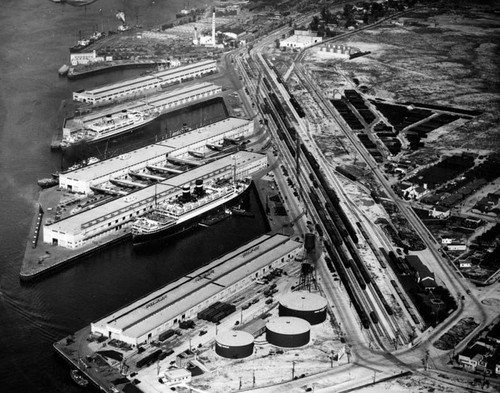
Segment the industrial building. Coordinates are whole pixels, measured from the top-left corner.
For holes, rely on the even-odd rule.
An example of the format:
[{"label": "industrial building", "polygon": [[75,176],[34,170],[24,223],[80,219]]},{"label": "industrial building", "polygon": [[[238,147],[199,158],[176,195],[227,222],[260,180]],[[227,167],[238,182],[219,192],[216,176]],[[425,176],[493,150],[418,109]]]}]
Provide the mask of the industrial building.
[{"label": "industrial building", "polygon": [[280,48],[296,48],[300,49],[305,48],[318,43],[322,42],[322,37],[317,36],[317,34],[313,32],[304,30],[304,31],[300,30],[296,30],[293,35],[284,39],[280,40],[279,44]]},{"label": "industrial building", "polygon": [[209,83],[201,83],[170,91],[156,94],[145,99],[138,100],[125,104],[119,105],[103,110],[96,111],[77,117],[66,120],[63,126],[63,140],[73,144],[75,140],[82,139],[79,133],[94,129],[96,123],[101,123],[106,119],[119,117],[123,112],[140,114],[152,120],[163,113],[180,106],[210,97],[222,92],[222,87]]},{"label": "industrial building", "polygon": [[170,386],[174,386],[176,385],[190,383],[192,378],[192,374],[188,370],[181,368],[179,369],[170,369],[165,371],[164,373],[165,383]]},{"label": "industrial building", "polygon": [[329,54],[333,57],[348,59],[350,59],[349,58],[351,54],[359,52],[359,50],[355,48],[350,47],[350,46],[334,44],[332,43],[328,43],[320,45],[319,50],[320,52],[324,52]]},{"label": "industrial building", "polygon": [[254,345],[254,339],[253,335],[244,331],[227,331],[229,332],[224,332],[217,335],[216,340],[215,351],[219,356],[231,359],[241,359],[249,356],[253,353]]},{"label": "industrial building", "polygon": [[87,195],[93,194],[92,187],[99,187],[111,179],[126,176],[130,171],[143,172],[147,166],[161,166],[166,164],[167,158],[190,161],[194,158],[190,153],[203,153],[207,150],[207,146],[218,146],[225,140],[239,138],[247,138],[254,133],[254,121],[237,118],[228,118],[223,120],[182,134],[148,146],[138,149],[117,157],[112,158],[72,171],[60,174],[59,179],[59,187],[66,190]]},{"label": "industrial building", "polygon": [[282,347],[293,348],[303,346],[310,342],[310,331],[311,325],[304,319],[293,317],[278,317],[270,320],[266,325],[266,339],[270,344]]},{"label": "industrial building", "polygon": [[267,167],[267,156],[256,153],[241,151],[237,155],[224,157],[170,178],[164,181],[137,190],[125,196],[119,197],[97,206],[89,210],[85,210],[50,224],[43,225],[43,242],[71,249],[80,248],[96,240],[101,239],[120,230],[129,228],[132,224],[134,219],[153,209],[155,204],[167,200],[172,200],[182,193],[182,188],[186,185],[190,188],[195,185],[196,179],[202,179],[205,183],[225,178],[230,179],[234,176],[238,179],[244,179],[250,177],[255,173]]},{"label": "industrial building", "polygon": [[[206,308],[213,303],[225,299],[249,286],[270,271],[292,261],[297,254],[301,250],[302,244],[280,234],[273,235],[263,235],[186,275],[153,292],[139,300],[91,324],[92,333],[120,340],[134,346],[156,340],[161,333],[177,325],[182,321],[196,318],[197,313]],[[306,321],[295,318],[303,324],[309,325]],[[250,334],[247,341],[243,343],[249,346]],[[305,334],[304,329],[300,329],[300,334]]]},{"label": "industrial building", "polygon": [[300,318],[308,321],[311,325],[315,325],[324,322],[326,318],[326,313],[327,303],[326,299],[319,295],[304,291],[299,291],[295,292],[292,292],[282,297],[279,302],[279,316],[287,316]]},{"label": "industrial building", "polygon": [[93,105],[106,103],[132,96],[154,91],[176,83],[180,83],[186,80],[190,80],[201,77],[205,75],[217,72],[217,66],[216,61],[208,60],[158,72],[145,76],[99,87],[91,90],[80,90],[73,93],[73,100],[77,102],[89,103]]}]

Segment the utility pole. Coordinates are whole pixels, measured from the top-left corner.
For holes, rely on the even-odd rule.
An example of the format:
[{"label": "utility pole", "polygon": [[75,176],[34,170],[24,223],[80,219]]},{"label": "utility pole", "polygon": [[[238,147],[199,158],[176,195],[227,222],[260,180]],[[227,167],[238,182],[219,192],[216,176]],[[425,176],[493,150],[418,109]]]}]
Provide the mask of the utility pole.
[{"label": "utility pole", "polygon": [[295,361],[292,361],[292,380],[294,379],[295,375]]},{"label": "utility pole", "polygon": [[424,360],[424,370],[427,370],[428,368],[429,351],[430,350],[426,350]]}]

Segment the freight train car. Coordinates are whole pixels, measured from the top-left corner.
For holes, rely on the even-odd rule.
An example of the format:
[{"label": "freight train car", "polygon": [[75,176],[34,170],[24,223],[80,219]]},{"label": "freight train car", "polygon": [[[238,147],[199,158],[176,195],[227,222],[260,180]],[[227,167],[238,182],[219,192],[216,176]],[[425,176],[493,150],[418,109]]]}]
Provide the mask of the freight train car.
[{"label": "freight train car", "polygon": [[366,284],[362,275],[361,274],[359,269],[355,262],[351,259],[349,259],[349,266],[355,277],[361,289],[365,290],[366,288]]},{"label": "freight train car", "polygon": [[365,264],[362,260],[354,246],[348,241],[345,242],[347,248],[353,259],[356,266],[357,266],[361,273],[361,274],[368,285],[371,281],[371,277],[367,268]]},{"label": "freight train car", "polygon": [[335,226],[333,225],[332,221],[327,219],[327,218],[322,217],[322,221],[326,231],[330,237],[332,241],[337,247],[341,245],[343,243],[342,238],[339,232]]},{"label": "freight train car", "polygon": [[262,78],[263,80],[265,85],[268,90],[268,91],[272,91],[272,88],[268,80],[266,80],[268,79],[264,77]]},{"label": "freight train car", "polygon": [[290,102],[294,108],[300,118],[304,118],[305,117],[305,113],[302,107],[293,95],[291,95],[290,100]]},{"label": "freight train car", "polygon": [[325,206],[326,210],[330,216],[339,232],[344,239],[348,236],[348,233],[340,218],[339,213],[338,215],[337,209],[335,209],[331,203],[327,202],[326,201]]},{"label": "freight train car", "polygon": [[388,314],[392,316],[394,313],[391,307],[390,307],[377,284],[374,282],[373,281],[372,285],[376,293],[385,309]]},{"label": "freight train car", "polygon": [[343,284],[356,311],[362,325],[365,329],[369,329],[371,324],[370,320],[366,312],[361,305],[361,304],[357,295],[354,291],[352,287],[346,271],[344,267],[342,262],[337,258],[332,246],[329,242],[325,242],[325,248],[328,254],[332,261],[334,268],[336,269],[340,279]]}]

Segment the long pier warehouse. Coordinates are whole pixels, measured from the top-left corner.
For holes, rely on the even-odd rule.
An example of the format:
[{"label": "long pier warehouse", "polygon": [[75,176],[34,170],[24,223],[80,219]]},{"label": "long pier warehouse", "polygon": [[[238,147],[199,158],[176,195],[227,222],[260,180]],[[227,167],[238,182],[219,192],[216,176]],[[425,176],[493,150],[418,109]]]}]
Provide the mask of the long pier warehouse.
[{"label": "long pier warehouse", "polygon": [[63,139],[70,141],[73,139],[78,139],[76,133],[81,132],[95,122],[107,117],[114,117],[125,111],[132,113],[135,112],[147,114],[155,112],[158,115],[171,109],[199,100],[213,96],[222,92],[222,87],[209,83],[205,82],[166,92],[156,94],[147,98],[112,107],[108,109],[98,111],[75,118],[67,119],[63,126]]},{"label": "long pier warehouse", "polygon": [[223,120],[139,149],[130,152],[123,155],[105,160],[76,170],[60,174],[59,179],[59,187],[66,190],[89,195],[93,193],[92,188],[99,187],[101,188],[112,179],[125,177],[131,172],[144,172],[148,167],[160,169],[164,168],[165,172],[169,171],[173,174],[183,172],[168,164],[168,160],[172,161],[179,160],[189,163],[199,161],[191,153],[208,156],[214,152],[213,148],[222,146],[225,140],[232,140],[240,138],[247,138],[254,133],[254,121],[237,118],[228,118]]},{"label": "long pier warehouse", "polygon": [[195,318],[199,312],[217,301],[221,301],[248,286],[273,269],[293,260],[300,251],[302,244],[280,234],[264,235],[225,255],[131,304],[91,324],[91,333],[100,334],[108,338],[114,338],[135,346],[157,339],[160,334],[183,320]]},{"label": "long pier warehouse", "polygon": [[193,186],[197,179],[202,179],[205,183],[234,176],[238,179],[244,179],[267,167],[267,156],[256,153],[241,151],[237,155],[224,157],[200,166],[153,185],[146,186],[125,196],[119,197],[97,206],[52,223],[43,226],[43,242],[71,249],[77,249],[95,240],[101,239],[121,229],[130,227],[133,219],[145,213],[153,208],[156,200],[157,203],[177,197],[182,191],[182,187],[186,185]]},{"label": "long pier warehouse", "polygon": [[151,92],[176,83],[180,83],[184,81],[202,77],[204,75],[211,74],[217,72],[216,60],[208,60],[158,72],[145,76],[99,87],[91,90],[80,90],[73,93],[73,100],[77,102],[89,103],[94,105],[107,103],[130,96],[138,95],[142,93]]}]

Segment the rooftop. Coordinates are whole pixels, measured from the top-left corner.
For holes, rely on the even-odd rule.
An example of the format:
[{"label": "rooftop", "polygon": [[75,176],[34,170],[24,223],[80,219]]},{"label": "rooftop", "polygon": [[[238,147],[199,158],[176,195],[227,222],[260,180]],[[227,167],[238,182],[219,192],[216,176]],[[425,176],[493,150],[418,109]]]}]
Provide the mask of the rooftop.
[{"label": "rooftop", "polygon": [[130,112],[135,111],[149,111],[156,106],[161,106],[166,104],[184,100],[186,98],[191,97],[195,94],[202,94],[207,93],[216,89],[221,89],[221,87],[211,83],[204,82],[201,83],[190,85],[180,88],[166,91],[149,96],[147,100],[143,98],[129,102],[125,104],[113,106],[107,109],[94,111],[81,117],[80,120],[84,123],[90,123],[108,115],[114,115],[125,110]]},{"label": "rooftop", "polygon": [[278,317],[270,320],[266,325],[266,329],[278,333],[286,335],[295,335],[304,333],[310,330],[311,326],[306,320],[300,318],[294,317]]},{"label": "rooftop", "polygon": [[186,311],[199,304],[202,299],[207,299],[236,282],[254,273],[263,267],[268,265],[270,260],[275,260],[291,252],[302,244],[276,233],[275,235],[264,235],[221,257],[133,303],[94,323],[93,325],[104,326],[122,331],[126,335],[132,337],[139,337],[165,322],[171,320]]},{"label": "rooftop", "polygon": [[296,291],[283,296],[280,300],[281,305],[290,309],[306,311],[314,311],[325,308],[327,305],[326,299],[319,295],[304,291]]},{"label": "rooftop", "polygon": [[121,90],[125,88],[133,88],[137,85],[143,85],[149,82],[153,82],[160,80],[172,78],[189,71],[212,64],[216,65],[216,62],[211,60],[194,63],[188,65],[157,72],[153,74],[133,79],[125,80],[117,83],[105,85],[91,90],[86,90],[85,92],[93,95],[112,94],[114,90]]},{"label": "rooftop", "polygon": [[145,147],[137,149],[122,155],[101,161],[93,164],[64,174],[65,176],[82,181],[91,181],[98,178],[103,177],[124,169],[130,167],[146,162],[157,157],[163,156],[180,148],[191,145],[196,142],[205,140],[245,125],[251,122],[251,120],[230,117],[212,124],[202,127]]},{"label": "rooftop", "polygon": [[232,347],[249,345],[253,343],[254,339],[253,335],[247,332],[243,331],[226,331],[228,332],[223,332],[217,335],[216,340],[219,345]]}]

